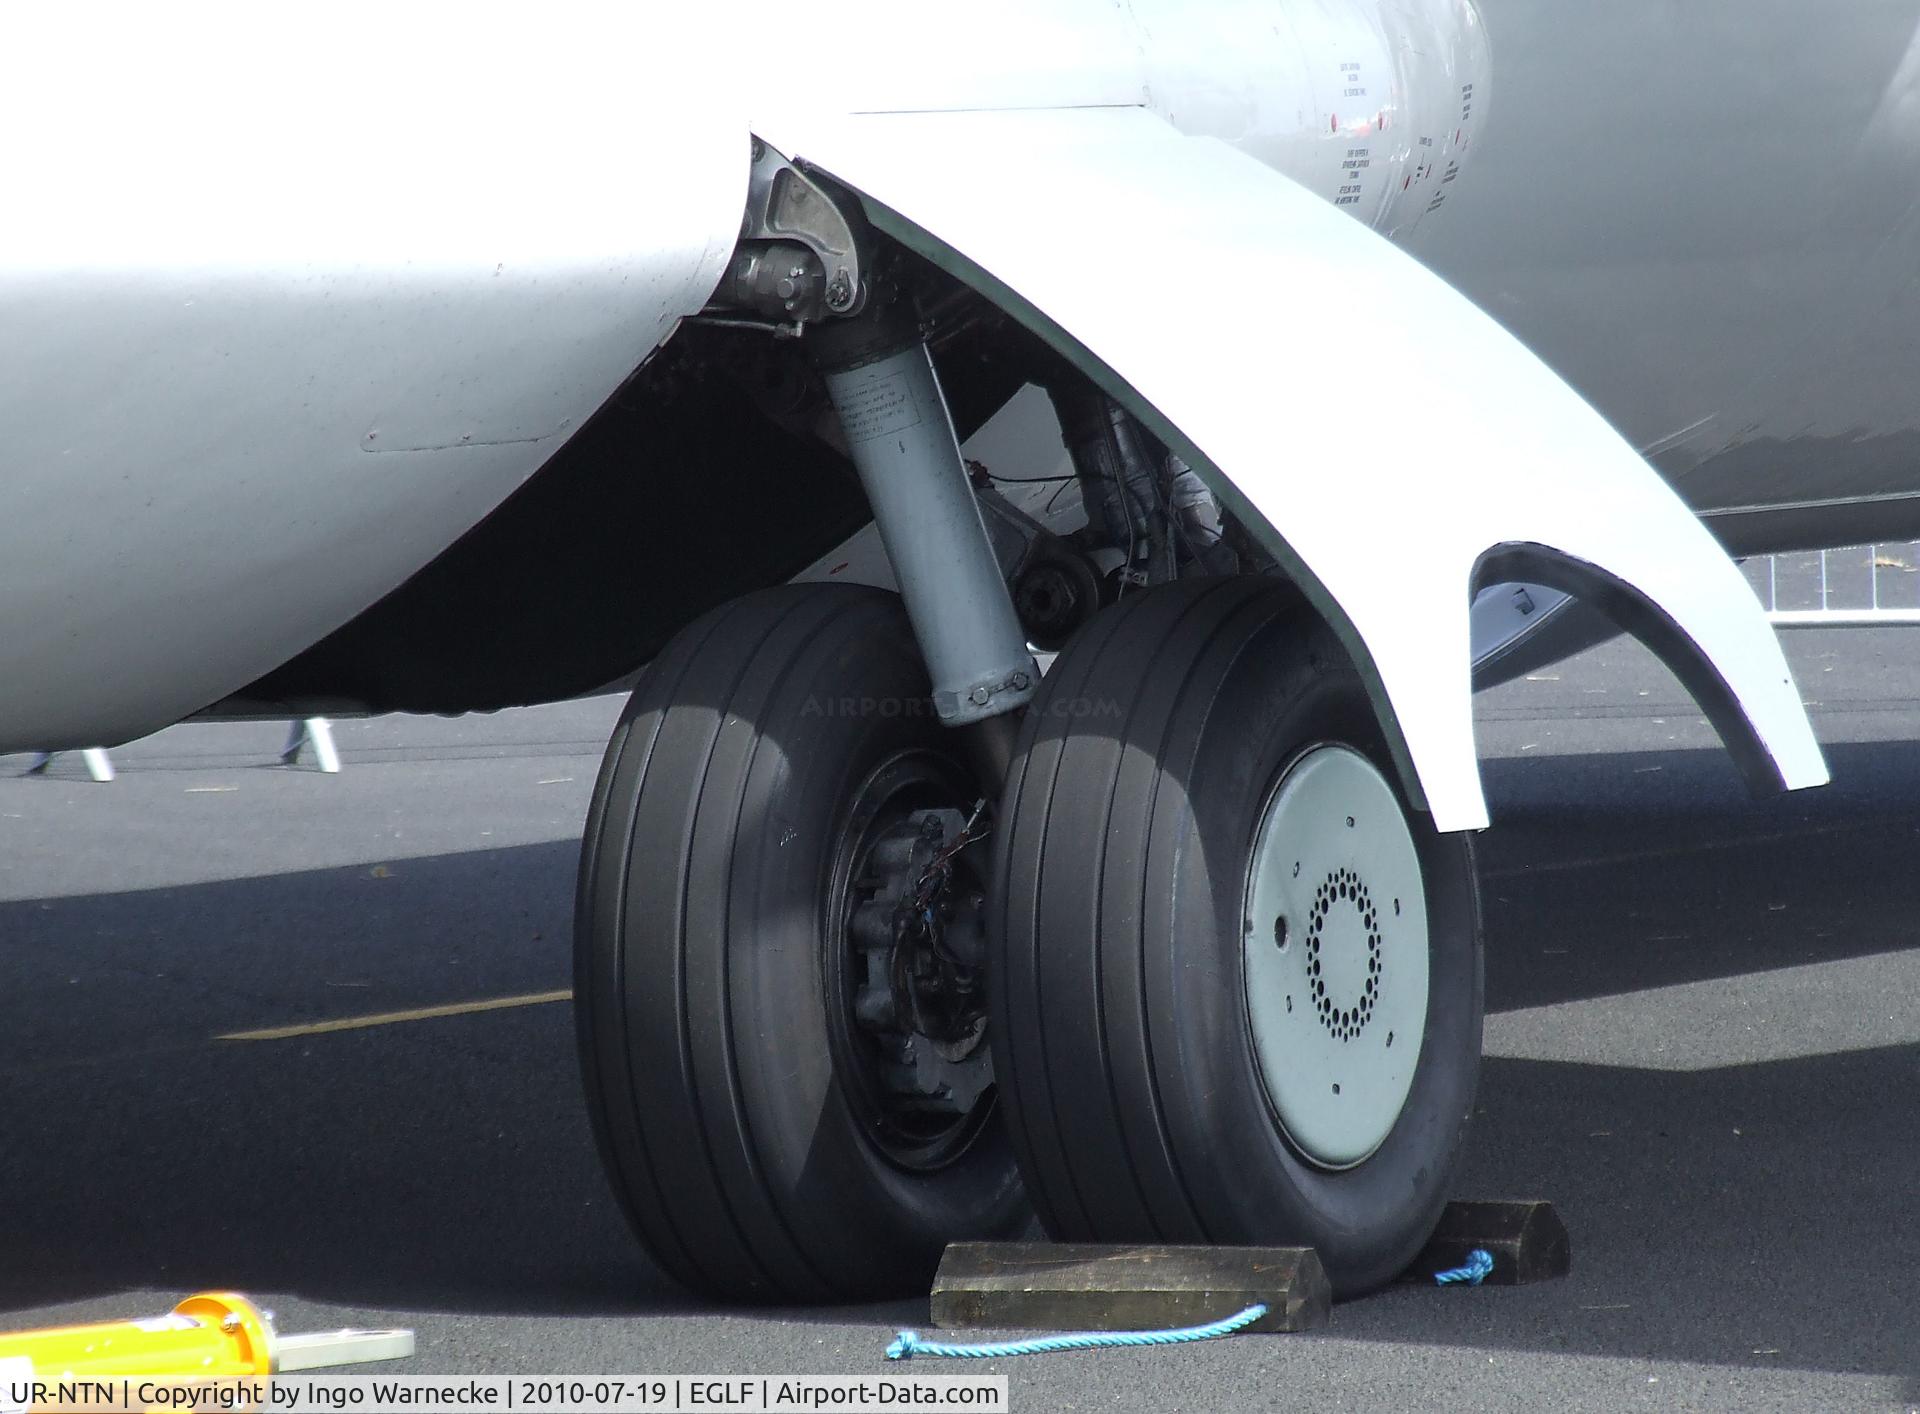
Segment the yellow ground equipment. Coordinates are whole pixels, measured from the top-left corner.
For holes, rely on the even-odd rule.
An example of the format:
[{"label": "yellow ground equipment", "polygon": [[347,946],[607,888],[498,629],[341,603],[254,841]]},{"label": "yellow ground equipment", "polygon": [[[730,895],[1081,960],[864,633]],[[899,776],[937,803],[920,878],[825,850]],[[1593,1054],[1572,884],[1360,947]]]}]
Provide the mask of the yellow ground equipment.
[{"label": "yellow ground equipment", "polygon": [[270,1376],[276,1373],[405,1357],[415,1350],[411,1330],[349,1330],[282,1336],[275,1332],[271,1315],[240,1294],[200,1293],[183,1300],[168,1314],[153,1318],[0,1334],[0,1411],[102,1403],[99,1390],[118,1382],[162,1380],[193,1383]]}]

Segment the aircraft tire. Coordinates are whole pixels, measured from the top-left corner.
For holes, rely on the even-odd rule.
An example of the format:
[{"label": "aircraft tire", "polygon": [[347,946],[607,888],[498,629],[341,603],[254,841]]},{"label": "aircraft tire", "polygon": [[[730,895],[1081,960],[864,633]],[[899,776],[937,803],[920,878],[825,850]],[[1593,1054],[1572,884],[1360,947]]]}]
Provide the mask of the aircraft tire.
[{"label": "aircraft tire", "polygon": [[1096,617],[1062,652],[1030,707],[997,825],[989,973],[1000,1095],[1030,1194],[1048,1230],[1060,1240],[1315,1246],[1339,1296],[1390,1282],[1415,1256],[1437,1222],[1472,1106],[1480,1056],[1483,992],[1475,874],[1467,836],[1438,834],[1406,801],[1362,680],[1325,623],[1284,583],[1241,578],[1174,583],[1129,596]]},{"label": "aircraft tire", "polygon": [[858,850],[915,806],[969,809],[976,795],[951,735],[933,717],[926,673],[897,595],[850,585],[791,585],[747,596],[713,611],[675,636],[641,678],[608,748],[588,820],[577,896],[575,1009],[589,1108],[606,1171],[642,1243],[673,1279],[704,1296],[741,1301],[835,1301],[923,1294],[947,1241],[1019,1235],[1032,1220],[991,1088],[960,1117],[901,1115],[883,1050],[850,1013],[862,966],[843,924],[870,859]]}]

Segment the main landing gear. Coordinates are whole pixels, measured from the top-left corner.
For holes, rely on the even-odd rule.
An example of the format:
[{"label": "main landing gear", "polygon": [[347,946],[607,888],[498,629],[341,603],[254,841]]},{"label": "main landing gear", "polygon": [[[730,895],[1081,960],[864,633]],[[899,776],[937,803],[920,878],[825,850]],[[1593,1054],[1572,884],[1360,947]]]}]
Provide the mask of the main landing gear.
[{"label": "main landing gear", "polygon": [[1027,712],[1010,779],[996,804],[929,703],[927,676],[898,598],[853,586],[795,585],[737,600],[687,629],[648,671],[621,721],[596,792],[581,880],[577,1007],[592,1110],[608,1170],[646,1247],[677,1280],[702,1293],[737,1299],[843,1300],[922,1291],[947,1241],[1019,1235],[1029,1219],[1021,1182],[1051,1234],[1075,1240],[1312,1244],[1342,1294],[1389,1281],[1415,1254],[1437,1218],[1471,1104],[1480,1046],[1481,978],[1473,873],[1464,837],[1438,835],[1403,801],[1362,686],[1330,634],[1284,584],[1245,577],[1171,584],[1122,600],[1070,643]]},{"label": "main landing gear", "polygon": [[1411,1260],[1437,1221],[1472,1101],[1481,1038],[1481,964],[1473,867],[1465,837],[1439,835],[1404,796],[1368,693],[1331,631],[1286,582],[1262,573],[1214,574],[1221,561],[1262,569],[1223,538],[1216,508],[1174,512],[1189,473],[1117,409],[1084,478],[1119,598],[1077,631],[1042,680],[986,535],[928,354],[913,323],[878,302],[864,314],[808,333],[902,591],[792,584],[726,604],[680,632],[644,674],[607,753],[588,826],[578,901],[576,1005],[590,1108],[611,1179],[645,1245],[667,1272],[699,1293],[748,1300],[843,1300],[922,1292],[948,1241],[1021,1235],[1037,1216],[1060,1239],[1312,1245],[1345,1295],[1388,1281]]}]

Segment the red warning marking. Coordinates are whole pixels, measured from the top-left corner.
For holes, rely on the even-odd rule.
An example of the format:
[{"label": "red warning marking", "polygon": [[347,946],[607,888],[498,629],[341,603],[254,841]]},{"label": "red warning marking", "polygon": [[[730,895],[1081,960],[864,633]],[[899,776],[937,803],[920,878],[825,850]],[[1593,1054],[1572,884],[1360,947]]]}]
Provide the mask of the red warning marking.
[{"label": "red warning marking", "polygon": [[1339,126],[1337,114],[1332,114],[1330,120],[1330,132],[1337,133]]},{"label": "red warning marking", "polygon": [[842,562],[828,571],[829,576],[837,575],[849,567],[850,562]]},{"label": "red warning marking", "polygon": [[1411,187],[1412,175],[1410,174],[1403,179],[1403,191],[1405,191]]}]

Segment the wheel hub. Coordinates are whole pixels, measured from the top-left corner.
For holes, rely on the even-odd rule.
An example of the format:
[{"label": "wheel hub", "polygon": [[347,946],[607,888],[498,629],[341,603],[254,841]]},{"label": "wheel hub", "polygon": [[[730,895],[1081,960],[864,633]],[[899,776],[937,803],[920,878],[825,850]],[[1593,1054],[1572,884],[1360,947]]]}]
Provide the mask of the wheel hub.
[{"label": "wheel hub", "polygon": [[983,1118],[994,1080],[987,1028],[985,972],[985,894],[970,846],[985,835],[984,801],[971,811],[921,804],[925,791],[908,787],[872,813],[854,854],[844,893],[844,973],[837,991],[849,1009],[843,1064],[868,1115],[870,1132],[890,1158],[912,1168],[936,1168],[958,1155]]},{"label": "wheel hub", "polygon": [[1261,812],[1247,875],[1244,912],[1245,981],[1249,1023],[1262,1082],[1283,1133],[1304,1157],[1323,1168],[1342,1169],[1363,1162],[1386,1139],[1406,1102],[1420,1057],[1428,997],[1428,925],[1420,857],[1393,788],[1367,757],[1344,745],[1310,747],[1283,772]]},{"label": "wheel hub", "polygon": [[1343,1041],[1354,1040],[1372,1017],[1377,999],[1383,948],[1378,917],[1365,883],[1351,868],[1340,868],[1326,878],[1317,890],[1309,912],[1306,970],[1314,1007],[1326,1029]]}]

